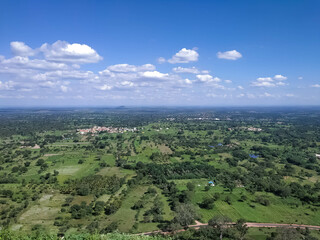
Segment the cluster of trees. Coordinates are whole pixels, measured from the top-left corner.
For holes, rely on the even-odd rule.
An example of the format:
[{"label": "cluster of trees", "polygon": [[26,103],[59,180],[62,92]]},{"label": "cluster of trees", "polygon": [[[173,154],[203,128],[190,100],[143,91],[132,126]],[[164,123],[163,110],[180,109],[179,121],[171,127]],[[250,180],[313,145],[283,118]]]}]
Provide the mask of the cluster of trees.
[{"label": "cluster of trees", "polygon": [[16,183],[18,183],[19,182],[17,178],[11,175],[12,174],[2,173],[4,174],[0,175],[0,184]]},{"label": "cluster of trees", "polygon": [[159,222],[163,221],[163,216],[162,216],[164,212],[164,205],[159,196],[158,196],[154,199],[152,207],[149,209],[144,213],[144,217],[143,221],[146,222]]},{"label": "cluster of trees", "polygon": [[198,163],[190,162],[177,163],[167,164],[158,164],[152,163],[148,164],[144,164],[140,162],[136,166],[137,171],[145,176],[151,176],[154,184],[167,184],[167,179],[187,179],[206,178],[210,178],[216,176],[218,172],[216,168],[211,165],[202,162]]},{"label": "cluster of trees", "polygon": [[74,193],[79,195],[84,196],[91,194],[95,195],[97,197],[107,193],[112,194],[119,190],[121,186],[125,183],[125,178],[120,178],[115,175],[111,176],[91,175],[92,176],[88,176],[81,179],[71,180],[71,179],[66,181],[64,185],[62,186],[60,191],[63,193]]},{"label": "cluster of trees", "polygon": [[169,161],[170,157],[168,154],[164,154],[159,152],[153,152],[150,157],[151,160],[155,163],[165,163]]},{"label": "cluster of trees", "polygon": [[44,171],[48,168],[48,164],[46,163],[44,159],[40,158],[36,163],[36,166],[40,166],[39,174],[40,173]]}]

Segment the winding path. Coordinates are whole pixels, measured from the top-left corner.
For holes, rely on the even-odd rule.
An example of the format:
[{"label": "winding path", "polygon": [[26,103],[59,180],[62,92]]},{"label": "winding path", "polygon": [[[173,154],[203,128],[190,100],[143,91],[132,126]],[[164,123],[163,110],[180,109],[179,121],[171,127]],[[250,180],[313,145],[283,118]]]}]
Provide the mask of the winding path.
[{"label": "winding path", "polygon": [[[271,223],[260,223],[246,222],[247,227],[260,228],[304,228],[308,228],[312,230],[320,230],[320,226],[313,225],[309,225],[291,224]],[[187,227],[192,228],[199,229],[199,228],[204,226],[208,226],[208,224],[207,223],[203,223],[196,221],[196,224],[194,225],[190,225]],[[138,235],[150,235],[158,233],[167,234],[168,234],[168,232],[164,232],[159,230],[160,231],[145,232]],[[186,231],[183,229],[179,230],[176,232]],[[231,223],[228,225],[233,225],[236,223]]]}]

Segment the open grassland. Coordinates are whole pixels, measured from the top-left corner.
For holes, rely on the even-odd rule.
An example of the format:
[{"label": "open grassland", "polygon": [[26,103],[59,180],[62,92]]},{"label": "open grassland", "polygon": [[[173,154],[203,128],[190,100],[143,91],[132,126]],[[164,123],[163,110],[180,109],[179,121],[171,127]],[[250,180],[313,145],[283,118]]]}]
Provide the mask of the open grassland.
[{"label": "open grassland", "polygon": [[[201,214],[203,222],[209,222],[207,221],[216,215],[224,215],[230,217],[233,221],[242,218],[249,222],[276,223],[308,224],[313,225],[320,225],[320,216],[317,208],[312,208],[308,205],[304,205],[295,199],[282,199],[270,193],[270,194],[258,192],[253,195],[249,193],[243,188],[238,187],[230,193],[227,189],[219,186],[210,187],[210,191],[205,191],[204,188],[209,180],[201,179],[197,180],[174,180],[180,190],[187,190],[186,186],[189,181],[195,184],[195,191],[192,195],[192,201],[196,206],[205,198],[213,198],[215,194],[219,194],[219,199],[215,201],[213,209],[209,210],[199,208],[199,213]],[[261,204],[256,202],[256,197],[260,195],[265,196],[270,202],[269,206],[264,206]],[[225,201],[227,195],[230,199],[230,204]],[[245,196],[246,200],[241,200],[241,196]]]}]

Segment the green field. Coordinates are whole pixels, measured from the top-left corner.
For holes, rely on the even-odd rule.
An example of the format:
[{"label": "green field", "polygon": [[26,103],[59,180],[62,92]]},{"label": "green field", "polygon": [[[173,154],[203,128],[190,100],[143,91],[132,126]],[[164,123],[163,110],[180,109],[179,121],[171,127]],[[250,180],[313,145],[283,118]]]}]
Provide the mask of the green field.
[{"label": "green field", "polygon": [[[239,218],[251,222],[320,225],[319,203],[320,185],[320,160],[316,159],[314,153],[319,151],[318,126],[314,119],[309,119],[310,127],[288,116],[288,123],[276,124],[283,117],[282,113],[273,120],[242,120],[246,113],[232,115],[235,121],[208,121],[190,120],[193,114],[177,115],[178,120],[168,121],[164,118],[154,119],[140,125],[136,132],[114,133],[106,133],[81,135],[76,132],[76,128],[92,126],[90,114],[76,116],[70,117],[69,124],[58,130],[32,129],[32,133],[3,135],[0,142],[1,160],[0,177],[0,223],[13,231],[33,232],[39,229],[53,234],[62,233],[111,232],[116,230],[128,233],[138,233],[170,228],[177,220],[179,206],[192,205],[193,209],[199,216],[198,220],[205,223],[216,216],[227,216],[235,223]],[[250,229],[246,239],[265,239],[274,230],[266,229]],[[119,119],[117,115],[110,114],[114,117],[104,124],[116,124]],[[260,127],[264,130],[260,132],[246,131],[249,126]],[[204,207],[203,203],[208,199],[212,202],[210,207]],[[107,121],[104,114],[99,115],[100,122]],[[30,116],[30,122],[43,120]],[[71,123],[78,121],[79,127],[71,127]],[[208,187],[208,181],[214,181],[215,185]],[[257,154],[256,158],[249,157],[249,154]],[[220,113],[222,119],[225,113]]]}]

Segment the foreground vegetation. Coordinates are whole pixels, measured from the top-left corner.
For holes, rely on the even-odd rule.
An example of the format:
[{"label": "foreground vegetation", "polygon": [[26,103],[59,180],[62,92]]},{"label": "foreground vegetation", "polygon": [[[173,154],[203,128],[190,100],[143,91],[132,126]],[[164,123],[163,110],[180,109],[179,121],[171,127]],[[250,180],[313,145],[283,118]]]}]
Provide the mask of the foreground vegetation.
[{"label": "foreground vegetation", "polygon": [[[10,234],[45,232],[54,236],[73,236],[77,234],[106,234],[117,231],[129,233],[138,233],[159,230],[174,232],[198,221],[205,223],[224,217],[230,222],[244,221],[253,222],[286,223],[320,225],[320,162],[316,155],[320,153],[320,110],[316,108],[303,109],[132,109],[79,109],[25,110],[21,111],[3,110],[0,115],[0,228],[10,229]],[[172,236],[178,239],[209,239],[220,234],[216,225],[198,231],[190,230]],[[135,132],[79,134],[76,129],[103,126],[138,128]],[[264,239],[271,237],[271,232],[253,234],[251,229],[243,236],[249,239]],[[238,239],[241,229],[233,228],[223,238]],[[298,232],[299,236],[307,239],[318,235]]]},{"label": "foreground vegetation", "polygon": [[[64,239],[69,240],[130,240],[166,240],[164,239],[168,240],[172,239],[169,237],[153,236],[149,237],[149,236],[132,235],[120,233],[109,233],[104,235],[96,234],[72,234],[64,236]],[[3,240],[55,240],[59,240],[62,238],[61,237],[54,235],[49,235],[41,232],[37,232],[32,234],[19,233],[8,231],[1,231],[0,234],[0,239]]]}]

